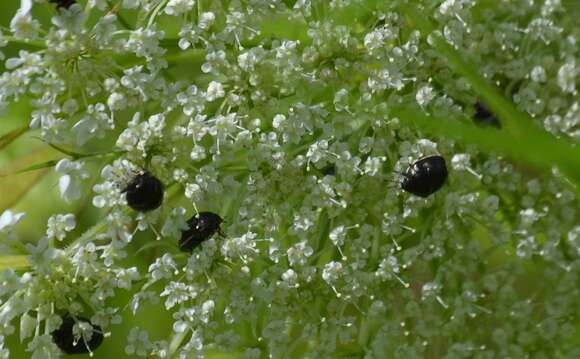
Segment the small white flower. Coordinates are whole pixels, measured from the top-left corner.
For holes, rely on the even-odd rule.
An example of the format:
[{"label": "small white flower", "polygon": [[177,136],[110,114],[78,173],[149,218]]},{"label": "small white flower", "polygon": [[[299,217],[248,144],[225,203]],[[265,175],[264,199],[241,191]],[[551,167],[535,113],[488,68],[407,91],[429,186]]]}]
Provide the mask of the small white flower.
[{"label": "small white flower", "polygon": [[333,101],[336,111],[349,111],[348,104],[349,98],[349,94],[348,90],[343,88],[335,93],[334,99]]},{"label": "small white flower", "polygon": [[176,282],[172,281],[166,286],[164,290],[159,296],[166,296],[168,297],[165,303],[166,309],[170,309],[176,305],[197,297],[198,293],[198,289],[191,285],[187,285],[182,282]]},{"label": "small white flower", "polygon": [[184,207],[177,207],[179,208],[174,208],[169,216],[167,216],[166,220],[162,228],[161,233],[164,236],[169,237],[171,236],[176,237],[180,236],[182,230],[184,230],[188,228],[185,215],[186,211]]},{"label": "small white flower", "polygon": [[202,30],[208,30],[213,24],[215,22],[216,16],[213,12],[206,12],[202,13],[199,20],[198,27]]},{"label": "small white flower", "polygon": [[129,125],[119,136],[116,143],[116,146],[126,151],[131,152],[135,151],[145,157],[147,154],[148,147],[160,141],[163,137],[163,132],[166,122],[165,115],[161,113],[152,115],[145,122],[139,122],[140,118],[140,113],[136,113]]},{"label": "small white flower", "polygon": [[535,222],[537,222],[543,215],[542,213],[538,213],[537,211],[532,208],[526,208],[528,209],[521,210],[519,214],[521,219],[520,226],[521,228],[526,229],[531,228]]},{"label": "small white flower", "polygon": [[335,282],[341,277],[343,273],[342,268],[342,264],[339,262],[334,261],[327,263],[324,267],[322,274],[322,276],[323,280],[330,284],[334,283]]},{"label": "small white flower", "polygon": [[365,35],[364,40],[364,45],[369,52],[372,53],[377,50],[383,48],[384,41],[384,37],[382,31],[379,30],[375,30]]},{"label": "small white flower", "polygon": [[61,352],[54,342],[50,334],[46,334],[40,335],[34,337],[27,347],[27,352],[32,352],[31,359],[55,359],[61,357]]},{"label": "small white flower", "polygon": [[455,170],[466,170],[466,168],[469,168],[470,164],[470,158],[469,154],[455,154],[452,159],[452,165]]},{"label": "small white flower", "polygon": [[419,105],[419,106],[424,107],[428,105],[435,97],[435,94],[432,87],[429,85],[425,85],[418,90],[416,94],[416,100]]},{"label": "small white flower", "polygon": [[576,79],[578,72],[575,65],[575,61],[571,61],[563,65],[562,65],[558,71],[558,84],[563,91],[569,93],[574,93],[576,90]]},{"label": "small white flower", "polygon": [[26,40],[32,40],[36,38],[39,30],[40,30],[40,24],[37,20],[33,19],[30,13],[18,10],[15,15],[12,19],[10,24],[10,28],[16,38]]},{"label": "small white flower", "polygon": [[136,355],[142,357],[144,357],[148,355],[153,346],[149,339],[149,335],[146,330],[142,330],[138,327],[131,328],[128,338],[128,343],[125,349],[125,353],[129,355]]},{"label": "small white flower", "polygon": [[196,145],[195,145],[192,150],[190,154],[190,158],[194,161],[201,161],[205,159],[207,157],[206,148],[202,146]]},{"label": "small white flower", "polygon": [[74,340],[78,341],[82,341],[89,342],[94,334],[95,328],[88,322],[82,321],[78,321],[73,325],[73,329],[72,331]]},{"label": "small white flower", "polygon": [[215,307],[215,302],[212,300],[207,300],[202,304],[200,316],[201,321],[207,324],[209,322],[210,318],[214,311]]},{"label": "small white flower", "polygon": [[21,3],[20,8],[19,10],[23,13],[29,13],[32,8],[33,4],[33,0],[20,0]]},{"label": "small white flower", "polygon": [[225,92],[222,84],[218,82],[214,81],[213,81],[209,83],[208,88],[206,93],[206,97],[209,102],[211,102],[219,98],[221,98],[225,96]]},{"label": "small white flower", "polygon": [[469,7],[474,5],[474,0],[446,0],[439,6],[439,11],[442,15],[451,16],[455,16],[459,14],[465,7]]},{"label": "small white flower", "polygon": [[525,238],[520,240],[517,245],[516,250],[516,254],[518,257],[525,258],[529,258],[535,253],[538,251],[538,244],[534,236],[529,236]]},{"label": "small white flower", "polygon": [[100,10],[105,10],[107,7],[107,0],[89,0],[88,2],[88,6],[91,8],[95,7],[99,9]]},{"label": "small white flower", "polygon": [[111,111],[118,111],[122,110],[126,107],[127,103],[127,100],[124,94],[118,92],[114,92],[109,95],[107,102],[107,105]]},{"label": "small white flower", "polygon": [[132,9],[137,8],[140,4],[142,0],[123,0],[123,8]]},{"label": "small white flower", "polygon": [[19,222],[25,217],[25,213],[15,213],[10,210],[5,210],[0,217],[0,233],[10,233],[15,225]]},{"label": "small white flower", "polygon": [[575,249],[578,255],[580,255],[580,226],[577,226],[573,228],[573,229],[569,231],[567,235],[567,239],[571,248]]},{"label": "small white flower", "polygon": [[272,122],[272,126],[277,129],[282,127],[284,122],[287,120],[285,116],[281,114],[277,114],[273,119]]},{"label": "small white flower", "polygon": [[416,141],[417,152],[423,156],[427,155],[436,154],[437,152],[437,143],[434,142],[430,140],[426,139],[423,138]]},{"label": "small white flower", "polygon": [[39,323],[38,322],[35,317],[31,316],[27,313],[24,313],[21,318],[20,321],[20,340],[22,341],[27,338],[32,336]]},{"label": "small white flower", "polygon": [[93,105],[89,105],[83,117],[73,126],[72,131],[77,135],[77,144],[82,145],[94,138],[103,138],[108,131],[115,128],[113,120],[106,111],[105,105],[101,103],[98,103]]},{"label": "small white flower", "polygon": [[37,245],[30,244],[26,244],[26,248],[30,254],[29,259],[30,263],[34,266],[37,271],[42,273],[50,271],[51,266],[54,264],[53,261],[54,259],[63,254],[62,250],[56,249],[49,246],[49,240],[46,236],[38,241]]},{"label": "small white flower", "polygon": [[55,171],[63,174],[59,179],[59,189],[62,197],[66,202],[70,202],[80,198],[81,195],[80,190],[81,180],[89,178],[89,173],[84,168],[84,161],[72,161],[68,158],[64,158],[57,163],[55,167]]},{"label": "small white flower", "polygon": [[174,260],[170,253],[165,253],[161,258],[157,258],[155,262],[151,264],[148,270],[150,277],[150,281],[157,281],[164,278],[168,279],[172,278],[174,274],[178,273],[175,261]]},{"label": "small white flower", "polygon": [[290,265],[295,266],[295,265],[304,266],[307,262],[308,258],[312,256],[314,252],[313,247],[309,246],[307,241],[304,240],[298,243],[291,247],[287,251],[287,255]]},{"label": "small white flower", "polygon": [[68,8],[60,8],[58,14],[51,19],[52,24],[59,28],[64,29],[72,33],[80,33],[83,29],[84,23],[86,19],[86,15],[79,4],[73,4]]},{"label": "small white flower", "polygon": [[292,269],[289,269],[283,273],[281,277],[282,277],[283,283],[285,287],[290,288],[295,288],[299,287],[298,280],[298,276],[296,272]]},{"label": "small white flower", "polygon": [[545,69],[541,66],[535,66],[532,70],[530,74],[531,79],[536,82],[540,83],[544,83],[547,79],[547,74]]},{"label": "small white flower", "polygon": [[193,8],[194,4],[194,0],[170,0],[167,4],[165,8],[165,13],[169,15],[178,16],[182,14],[184,14],[188,12]]},{"label": "small white flower", "polygon": [[329,237],[332,242],[335,246],[340,246],[344,245],[344,241],[346,237],[347,229],[345,226],[339,226],[335,228],[330,232]]},{"label": "small white flower", "polygon": [[67,214],[63,215],[61,214],[50,216],[48,221],[47,236],[49,238],[55,238],[60,241],[64,240],[66,233],[72,231],[76,227],[76,223],[74,214]]},{"label": "small white flower", "polygon": [[115,283],[116,287],[128,290],[130,290],[132,286],[133,282],[134,282],[140,279],[139,273],[136,267],[132,267],[125,269],[125,268],[115,271],[116,275],[115,276]]},{"label": "small white flower", "polygon": [[380,173],[381,172],[383,161],[386,159],[383,157],[375,157],[369,156],[365,162],[364,167],[364,173],[370,176],[374,176]]},{"label": "small white flower", "polygon": [[256,244],[255,239],[257,235],[252,232],[248,232],[243,235],[239,237],[227,238],[223,243],[221,247],[221,253],[227,258],[234,260],[241,259],[242,261],[246,261],[253,258],[258,254],[259,254],[259,250],[255,248]]},{"label": "small white flower", "polygon": [[136,56],[152,59],[164,54],[165,50],[159,46],[159,40],[163,38],[165,35],[163,31],[156,31],[155,27],[149,27],[147,28],[139,28],[131,32],[129,39],[126,40],[125,45],[125,50],[135,53]]}]

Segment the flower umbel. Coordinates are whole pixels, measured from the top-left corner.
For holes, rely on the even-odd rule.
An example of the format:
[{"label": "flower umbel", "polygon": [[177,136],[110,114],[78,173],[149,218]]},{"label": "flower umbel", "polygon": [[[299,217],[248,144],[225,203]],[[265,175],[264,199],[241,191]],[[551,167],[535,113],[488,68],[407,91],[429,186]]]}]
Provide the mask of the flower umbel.
[{"label": "flower umbel", "polygon": [[[0,28],[0,88],[2,164],[24,153],[13,164],[19,174],[0,177],[1,191],[14,191],[14,196],[0,196],[0,358],[8,358],[22,348],[33,358],[55,358],[72,351],[92,352],[97,357],[211,358],[222,353],[248,358],[270,357],[460,358],[579,358],[577,299],[580,295],[580,217],[577,142],[580,137],[578,10],[571,1],[397,1],[337,0],[330,1],[74,0],[24,1],[9,22]],[[21,348],[12,349],[13,335],[20,335]],[[127,342],[119,348],[112,348],[120,337]],[[33,146],[25,139],[40,138]]]}]

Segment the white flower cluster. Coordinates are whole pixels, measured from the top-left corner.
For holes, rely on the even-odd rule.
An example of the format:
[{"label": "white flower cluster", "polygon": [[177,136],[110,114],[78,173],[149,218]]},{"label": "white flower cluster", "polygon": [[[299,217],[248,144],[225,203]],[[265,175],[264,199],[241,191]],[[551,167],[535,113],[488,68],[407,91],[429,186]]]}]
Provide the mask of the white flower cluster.
[{"label": "white flower cluster", "polygon": [[[8,254],[27,258],[21,267],[0,272],[0,358],[9,358],[8,338],[19,324],[20,336],[32,358],[55,358],[62,354],[51,336],[66,313],[87,317],[109,335],[127,335],[126,356],[188,359],[208,357],[213,352],[234,352],[245,358],[278,357],[463,358],[578,358],[578,299],[580,295],[580,202],[574,189],[559,173],[533,173],[498,156],[440,136],[427,137],[422,130],[402,123],[391,111],[405,105],[435,116],[460,114],[477,119],[482,108],[479,97],[464,77],[453,72],[405,12],[409,1],[286,1],[122,0],[56,1],[50,25],[35,18],[36,11],[49,11],[37,2],[26,2],[0,34],[0,46],[22,47],[16,56],[7,58],[0,79],[0,106],[6,108],[24,99],[31,105],[30,129],[64,154],[55,166],[60,194],[67,203],[85,199],[101,217],[76,214],[54,214],[35,240],[23,245],[17,231],[27,218],[8,209],[0,217],[0,248]],[[580,140],[580,52],[577,20],[560,0],[484,2],[470,0],[414,1],[450,45],[475,64],[482,75],[549,132],[565,141]],[[408,167],[420,159],[435,154],[447,159],[450,178],[441,190],[425,198],[405,192],[400,185]],[[129,209],[129,183],[140,173],[153,173],[163,184],[162,204],[151,211],[136,214]],[[190,251],[180,252],[182,234],[189,228],[188,218],[205,210],[220,213],[224,235],[217,233]],[[124,334],[118,322],[147,317],[149,308],[166,312],[171,324],[159,331],[139,323]],[[74,239],[77,227],[87,231]]]}]

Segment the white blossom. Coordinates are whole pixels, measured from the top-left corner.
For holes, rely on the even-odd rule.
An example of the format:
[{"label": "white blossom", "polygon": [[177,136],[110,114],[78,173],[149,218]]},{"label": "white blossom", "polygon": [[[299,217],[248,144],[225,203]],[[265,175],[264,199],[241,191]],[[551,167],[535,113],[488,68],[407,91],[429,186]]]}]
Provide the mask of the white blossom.
[{"label": "white blossom", "polygon": [[76,222],[74,214],[67,214],[63,215],[59,214],[50,217],[48,221],[47,230],[47,238],[55,238],[61,242],[65,237],[67,232],[72,231],[76,226]]},{"label": "white blossom", "polygon": [[63,199],[68,202],[71,202],[81,197],[81,181],[89,177],[89,173],[84,168],[84,162],[80,161],[72,161],[67,158],[64,158],[58,162],[55,167],[55,171],[63,174],[58,181],[58,188]]},{"label": "white blossom", "polygon": [[22,213],[15,213],[8,209],[3,212],[0,216],[0,233],[10,233],[13,229],[14,226],[24,218],[26,214],[21,212]]},{"label": "white blossom", "polygon": [[192,9],[195,3],[194,0],[169,0],[169,1],[165,7],[165,12],[169,15],[178,16],[188,12]]}]

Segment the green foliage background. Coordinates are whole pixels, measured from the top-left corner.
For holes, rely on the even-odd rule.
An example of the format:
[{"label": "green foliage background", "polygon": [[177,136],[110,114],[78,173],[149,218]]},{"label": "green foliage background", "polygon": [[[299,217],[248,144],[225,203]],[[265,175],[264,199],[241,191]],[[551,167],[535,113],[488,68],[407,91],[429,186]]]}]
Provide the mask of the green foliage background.
[{"label": "green foliage background", "polygon": [[[450,68],[466,77],[476,91],[500,118],[505,128],[501,131],[475,127],[469,119],[455,119],[427,117],[420,111],[410,108],[395,109],[402,120],[411,126],[418,126],[427,132],[447,135],[479,146],[484,149],[508,156],[520,166],[534,173],[549,171],[555,166],[569,179],[571,189],[580,194],[580,149],[576,144],[554,138],[525,115],[519,112],[493,88],[486,84],[474,68],[468,63],[452,48],[443,41],[436,41],[436,47],[442,57],[447,58]],[[78,223],[70,238],[78,237],[104,215],[100,210],[93,207],[89,196],[69,206],[59,198],[57,187],[58,178],[51,167],[0,177],[0,213],[6,209],[27,213],[27,217],[18,228],[19,238],[24,242],[36,242],[44,230],[48,218],[55,213],[75,213]],[[31,109],[25,98],[19,103],[13,103],[8,110],[0,114],[0,173],[4,174],[62,158],[63,154],[51,148],[35,137],[34,133],[26,131]],[[115,331],[104,343],[95,356],[99,358],[125,358],[124,350],[127,334],[132,327],[137,326],[148,330],[152,337],[169,339],[171,335],[171,319],[160,305],[140,310],[137,318],[125,311],[122,325],[114,327]],[[263,24],[263,36],[274,35],[308,41],[301,26],[281,19],[272,19],[270,23]],[[18,0],[5,0],[0,3],[0,26],[8,27],[12,16],[20,5]],[[130,258],[134,265],[144,269],[157,255],[157,250],[149,250]],[[28,354],[18,342],[18,335],[12,335],[8,344],[14,358],[29,358]],[[337,21],[351,22],[358,17],[365,17],[364,10],[352,8],[353,12],[335,14]],[[3,51],[7,58],[14,56],[21,50],[35,48],[27,44],[10,43]],[[422,19],[409,7],[407,17],[418,29],[427,30],[431,27],[429,23],[416,20]],[[4,257],[0,261],[0,268],[15,267],[20,263],[18,258]],[[134,252],[148,241],[150,234],[142,234],[133,241]],[[130,292],[116,298],[118,307],[124,307],[130,299]],[[45,12],[38,13],[38,18],[47,23],[53,10],[47,7]],[[529,268],[529,285],[533,285],[534,279],[533,273],[541,268]],[[227,355],[215,353],[214,358],[238,357],[237,352]],[[485,242],[485,230],[481,227],[476,230]],[[517,259],[499,255],[495,260],[502,261]],[[579,324],[575,341],[580,344],[580,326]],[[96,174],[97,164],[93,163],[91,170]],[[571,6],[571,10],[578,15],[577,6]],[[0,63],[0,72],[4,67]],[[189,71],[196,66],[190,66]]]}]

